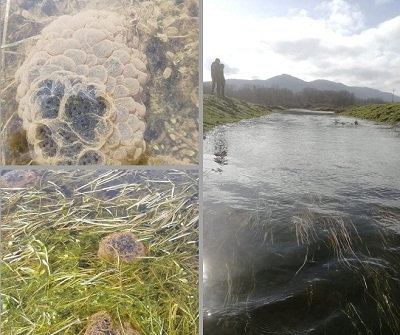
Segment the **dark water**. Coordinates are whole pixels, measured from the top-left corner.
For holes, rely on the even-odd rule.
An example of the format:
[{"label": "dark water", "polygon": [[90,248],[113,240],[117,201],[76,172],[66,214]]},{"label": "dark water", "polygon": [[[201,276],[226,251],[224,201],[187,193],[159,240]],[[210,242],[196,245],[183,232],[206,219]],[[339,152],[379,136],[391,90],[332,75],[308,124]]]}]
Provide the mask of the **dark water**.
[{"label": "dark water", "polygon": [[398,129],[365,121],[354,124],[355,119],[338,116],[332,113],[292,112],[280,113],[217,128],[206,137],[204,147],[204,334],[400,334],[400,133]]}]

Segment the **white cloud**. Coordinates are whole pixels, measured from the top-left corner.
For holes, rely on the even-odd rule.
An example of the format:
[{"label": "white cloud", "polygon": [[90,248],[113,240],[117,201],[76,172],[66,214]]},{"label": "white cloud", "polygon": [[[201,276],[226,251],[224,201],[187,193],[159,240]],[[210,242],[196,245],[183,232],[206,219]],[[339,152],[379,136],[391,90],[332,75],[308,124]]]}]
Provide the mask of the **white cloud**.
[{"label": "white cloud", "polygon": [[306,9],[296,8],[290,8],[288,12],[289,16],[308,16],[309,14],[309,13]]},{"label": "white cloud", "polygon": [[346,1],[342,0],[331,0],[329,1],[325,1],[317,7],[322,14],[327,26],[337,32],[345,35],[361,30],[364,26],[364,20],[363,15],[357,5],[352,5]]}]

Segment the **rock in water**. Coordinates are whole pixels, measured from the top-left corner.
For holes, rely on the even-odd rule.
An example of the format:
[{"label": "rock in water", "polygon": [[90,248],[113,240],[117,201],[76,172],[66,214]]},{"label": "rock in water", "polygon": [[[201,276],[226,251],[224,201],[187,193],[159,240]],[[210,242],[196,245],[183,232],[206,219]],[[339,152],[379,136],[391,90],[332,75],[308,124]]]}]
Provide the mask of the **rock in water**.
[{"label": "rock in water", "polygon": [[23,122],[32,157],[37,164],[56,165],[104,165],[137,164],[147,147],[144,138],[146,109],[145,105],[148,76],[146,70],[147,58],[140,50],[140,44],[136,43],[137,48],[127,47],[127,40],[132,37],[125,17],[114,12],[90,10],[73,16],[66,15],[60,17],[43,29],[41,36],[15,75],[18,83],[17,98],[19,105],[18,113]]}]

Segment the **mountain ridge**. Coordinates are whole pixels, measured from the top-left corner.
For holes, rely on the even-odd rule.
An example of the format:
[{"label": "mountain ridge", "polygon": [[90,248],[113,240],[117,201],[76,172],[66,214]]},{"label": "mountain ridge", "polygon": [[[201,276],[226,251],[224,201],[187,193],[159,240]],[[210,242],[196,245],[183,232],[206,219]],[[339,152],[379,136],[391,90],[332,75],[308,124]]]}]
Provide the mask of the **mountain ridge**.
[{"label": "mountain ridge", "polygon": [[[354,86],[348,86],[344,84],[323,79],[319,79],[308,82],[288,74],[282,74],[265,80],[257,79],[252,80],[250,79],[226,79],[226,86],[230,86],[232,90],[255,85],[259,87],[265,87],[267,88],[274,87],[282,89],[288,89],[296,93],[308,88],[310,89],[338,91],[344,90],[354,94],[356,98],[363,99],[381,99],[385,102],[391,102],[394,97],[394,101],[400,101],[400,97],[391,93],[378,90],[373,88]],[[210,83],[209,81],[204,83]]]}]

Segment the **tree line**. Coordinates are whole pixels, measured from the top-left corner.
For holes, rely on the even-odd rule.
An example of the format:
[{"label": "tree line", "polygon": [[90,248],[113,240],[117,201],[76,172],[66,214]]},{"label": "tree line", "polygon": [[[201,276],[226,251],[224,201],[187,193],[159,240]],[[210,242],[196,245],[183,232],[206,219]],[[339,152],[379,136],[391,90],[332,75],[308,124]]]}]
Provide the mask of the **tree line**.
[{"label": "tree line", "polygon": [[[288,108],[309,108],[328,107],[335,109],[345,108],[350,106],[364,104],[377,104],[384,103],[383,99],[358,99],[355,94],[345,90],[338,91],[328,90],[319,90],[312,88],[306,88],[299,92],[294,92],[286,88],[272,87],[259,87],[255,85],[247,85],[239,88],[228,86],[224,89],[227,96],[266,106],[280,106]],[[211,93],[211,87],[209,83],[204,83],[204,93]]]}]

